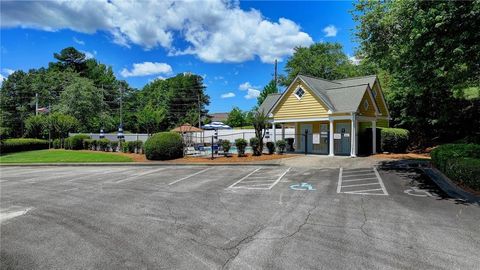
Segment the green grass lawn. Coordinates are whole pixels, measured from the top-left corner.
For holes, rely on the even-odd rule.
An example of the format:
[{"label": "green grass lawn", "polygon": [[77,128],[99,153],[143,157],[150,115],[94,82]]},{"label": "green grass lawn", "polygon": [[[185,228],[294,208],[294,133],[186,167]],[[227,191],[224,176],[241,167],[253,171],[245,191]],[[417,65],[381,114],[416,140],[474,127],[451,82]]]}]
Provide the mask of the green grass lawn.
[{"label": "green grass lawn", "polygon": [[61,163],[90,162],[131,162],[132,158],[111,153],[99,152],[89,152],[70,150],[64,150],[56,149],[54,150],[41,150],[22,152],[13,153],[0,156],[0,163]]}]

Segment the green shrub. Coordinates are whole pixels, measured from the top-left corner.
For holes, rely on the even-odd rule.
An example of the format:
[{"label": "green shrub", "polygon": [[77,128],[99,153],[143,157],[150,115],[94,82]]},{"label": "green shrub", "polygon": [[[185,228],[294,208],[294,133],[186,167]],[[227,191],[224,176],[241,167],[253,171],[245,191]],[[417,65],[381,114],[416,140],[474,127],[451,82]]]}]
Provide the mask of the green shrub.
[{"label": "green shrub", "polygon": [[405,129],[395,128],[381,128],[380,137],[381,135],[381,151],[387,152],[398,153],[405,153],[409,144],[409,131]]},{"label": "green shrub", "polygon": [[84,139],[83,142],[83,149],[87,150],[91,150],[92,148],[92,142],[95,140],[91,139]]},{"label": "green shrub", "polygon": [[113,152],[116,152],[118,147],[119,143],[118,141],[111,141],[110,144],[111,147]]},{"label": "green shrub", "polygon": [[88,139],[90,139],[90,136],[83,134],[78,134],[68,138],[70,141],[70,147],[69,149],[75,150],[79,150],[84,149],[84,147],[83,140]]},{"label": "green shrub", "polygon": [[478,191],[480,191],[480,145],[476,144],[446,144],[437,147],[431,151],[431,155],[432,161],[434,165],[453,181],[469,187]]},{"label": "green shrub", "polygon": [[97,143],[100,151],[107,151],[109,150],[110,140],[106,139],[107,138],[103,138],[98,140],[97,139]]},{"label": "green shrub", "polygon": [[52,145],[54,149],[58,149],[62,148],[61,140],[59,139],[54,139],[52,143]]},{"label": "green shrub", "polygon": [[240,138],[235,140],[235,145],[237,149],[238,156],[242,157],[243,156],[245,155],[245,150],[247,145],[247,141],[244,139]]},{"label": "green shrub", "polygon": [[286,148],[287,144],[288,143],[284,140],[280,140],[276,142],[278,149],[279,153],[281,154],[285,153]]},{"label": "green shrub", "polygon": [[260,141],[257,137],[253,137],[251,138],[250,139],[250,146],[252,147],[253,155],[255,156],[259,156],[263,153],[261,153]]},{"label": "green shrub", "polygon": [[270,155],[274,153],[275,151],[275,144],[272,142],[268,142],[267,141],[266,146],[268,150],[268,152]]},{"label": "green shrub", "polygon": [[225,155],[227,155],[230,150],[231,146],[231,144],[229,140],[222,140],[221,145],[223,149]]},{"label": "green shrub", "polygon": [[128,142],[123,141],[121,142],[120,143],[120,150],[124,153],[128,153],[129,151],[129,146]]},{"label": "green shrub", "polygon": [[91,147],[93,151],[94,149],[96,152],[98,144],[98,140],[94,139],[92,139],[91,143]]},{"label": "green shrub", "polygon": [[161,132],[155,134],[146,140],[144,148],[147,159],[152,160],[168,160],[183,157],[183,141],[181,135],[177,133],[173,132]]},{"label": "green shrub", "polygon": [[46,140],[37,139],[29,138],[18,138],[16,139],[7,139],[0,142],[0,150],[1,154],[8,153],[24,151],[36,150],[43,149],[48,149],[49,145],[48,141]]},{"label": "green shrub", "polygon": [[141,153],[143,148],[143,141],[139,140],[135,141],[134,140],[134,144],[136,151],[136,153]]},{"label": "green shrub", "polygon": [[452,161],[448,163],[447,167],[444,173],[452,180],[475,190],[480,191],[480,159],[470,158],[460,158]]},{"label": "green shrub", "polygon": [[431,151],[431,155],[432,161],[435,166],[441,170],[445,172],[447,164],[453,160],[461,158],[480,158],[480,145],[476,144],[446,144],[437,147]]},{"label": "green shrub", "polygon": [[70,139],[70,136],[69,138],[65,138],[63,142],[63,145],[64,149],[68,150],[72,149],[71,137]]}]

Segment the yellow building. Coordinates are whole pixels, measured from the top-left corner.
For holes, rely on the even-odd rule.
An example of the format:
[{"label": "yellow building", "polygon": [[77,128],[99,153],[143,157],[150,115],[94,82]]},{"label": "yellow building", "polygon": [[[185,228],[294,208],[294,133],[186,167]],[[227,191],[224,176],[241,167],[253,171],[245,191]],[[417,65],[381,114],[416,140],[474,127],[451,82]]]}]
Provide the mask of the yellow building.
[{"label": "yellow building", "polygon": [[[331,81],[302,75],[298,75],[286,90],[281,94],[270,94],[258,109],[268,115],[271,122],[276,125],[281,124],[283,128],[287,125],[296,128],[294,143],[296,151],[319,154],[338,155],[348,155],[355,157],[358,153],[358,143],[359,131],[369,127],[374,131],[378,127],[388,127],[389,113],[379,81],[375,75],[370,76],[350,78]],[[376,154],[376,132],[372,132],[372,152]],[[277,134],[273,134],[274,140],[278,139]],[[282,139],[285,136],[282,130]]]}]

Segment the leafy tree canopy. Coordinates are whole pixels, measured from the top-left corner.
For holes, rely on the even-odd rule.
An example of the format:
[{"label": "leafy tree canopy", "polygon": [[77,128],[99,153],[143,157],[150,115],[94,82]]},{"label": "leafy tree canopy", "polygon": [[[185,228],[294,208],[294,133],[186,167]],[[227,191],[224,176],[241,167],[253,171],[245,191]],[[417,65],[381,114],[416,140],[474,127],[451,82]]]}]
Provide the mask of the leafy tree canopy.
[{"label": "leafy tree canopy", "polygon": [[275,81],[273,80],[271,80],[263,89],[257,99],[257,105],[260,106],[269,94],[278,93],[278,89]]}]

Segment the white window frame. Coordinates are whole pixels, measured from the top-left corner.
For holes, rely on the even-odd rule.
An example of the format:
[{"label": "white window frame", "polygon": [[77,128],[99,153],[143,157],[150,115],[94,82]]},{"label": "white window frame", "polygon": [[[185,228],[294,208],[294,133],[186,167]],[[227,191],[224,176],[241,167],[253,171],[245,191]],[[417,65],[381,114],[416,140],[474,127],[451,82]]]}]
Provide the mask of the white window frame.
[{"label": "white window frame", "polygon": [[369,106],[369,103],[367,99],[366,100],[365,98],[364,103],[363,105],[365,110],[368,110]]},{"label": "white window frame", "polygon": [[[304,89],[302,87],[298,87],[294,92],[295,97],[299,100],[301,100],[306,93]],[[303,93],[302,96],[298,96],[297,93],[299,90],[302,90]]]}]

